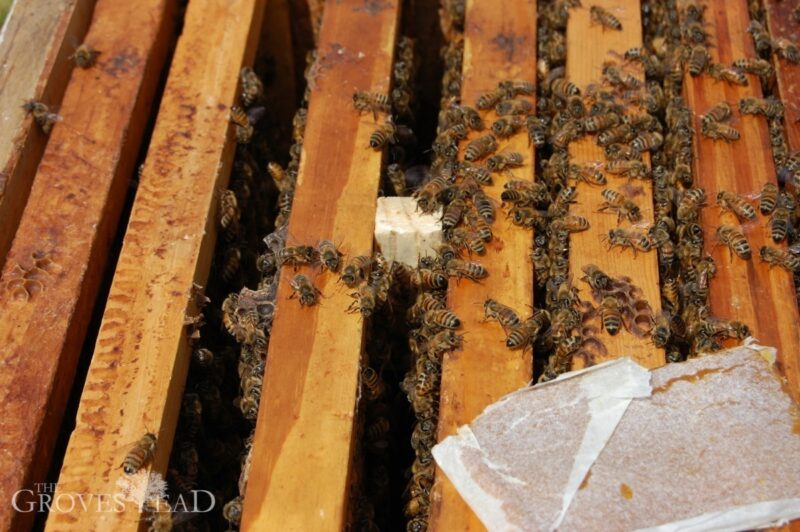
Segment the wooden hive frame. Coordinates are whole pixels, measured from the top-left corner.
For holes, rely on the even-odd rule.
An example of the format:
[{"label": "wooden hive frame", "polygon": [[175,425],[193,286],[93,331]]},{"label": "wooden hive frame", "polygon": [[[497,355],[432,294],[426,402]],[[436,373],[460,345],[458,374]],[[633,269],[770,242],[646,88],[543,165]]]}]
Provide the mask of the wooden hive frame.
[{"label": "wooden hive frame", "polygon": [[59,108],[74,64],[69,57],[78,43],[82,42],[92,17],[95,0],[34,0],[26,2],[17,2],[9,15],[0,35],[0,84],[4,88],[0,93],[0,115],[3,125],[0,129],[0,267],[1,269],[22,215],[36,170],[43,153],[48,137],[21,106],[28,99],[41,100],[55,111]]},{"label": "wooden hive frame", "polygon": [[[332,272],[283,269],[277,296],[278,305],[272,329],[254,446],[258,451],[253,454],[241,526],[255,530],[339,530],[345,523],[349,490],[349,480],[365,323],[360,315],[347,312],[353,300]],[[315,244],[322,237],[335,240],[347,257],[372,254],[374,222],[382,153],[369,149],[369,137],[377,124],[371,113],[360,115],[353,109],[352,96],[357,89],[388,94],[401,4],[395,1],[373,4],[352,0],[326,4],[319,41],[316,76],[313,80],[297,186],[288,229],[288,245]],[[322,294],[320,304],[304,308],[295,300],[291,300],[290,278],[300,272],[308,274]]]},{"label": "wooden hive frame", "polygon": [[[487,406],[504,395],[527,384],[532,379],[532,358],[529,350],[510,351],[506,348],[504,331],[498,323],[485,321],[483,303],[489,296],[513,308],[526,317],[533,305],[533,271],[529,257],[533,239],[532,231],[510,224],[498,206],[497,221],[492,225],[493,239],[488,243],[485,257],[472,257],[489,271],[489,276],[479,282],[451,279],[448,295],[448,305],[459,318],[466,333],[463,349],[447,352],[443,355],[438,430],[438,440],[455,433],[460,426],[469,422]],[[499,11],[491,3],[469,0],[467,4],[464,37],[463,75],[461,100],[464,105],[473,105],[479,96],[496,88],[499,81],[520,80],[535,82],[536,62],[536,3],[532,0],[515,0]],[[479,526],[479,522],[446,477],[438,469],[431,497],[430,529],[435,530],[461,530]],[[513,171],[515,178],[532,180],[535,166],[534,150],[522,132],[501,143],[497,151],[516,151],[524,154],[524,166]],[[493,185],[482,188],[499,207],[503,183],[512,177],[496,173]],[[461,145],[462,150],[472,138],[487,133],[483,131],[471,134]],[[485,118],[487,129],[495,118],[493,113],[488,113]]]},{"label": "wooden hive frame", "polygon": [[[711,281],[709,299],[712,313],[723,318],[739,320],[751,328],[753,336],[765,345],[775,346],[778,350],[778,362],[788,382],[788,388],[796,399],[800,382],[800,330],[796,325],[799,319],[792,274],[780,268],[771,268],[759,259],[759,249],[764,245],[775,245],[770,239],[765,217],[758,214],[756,220],[743,227],[754,257],[745,262],[716,241],[715,232],[721,224],[740,225],[735,216],[727,212],[722,213],[715,205],[716,194],[723,189],[746,197],[758,194],[765,182],[777,182],[766,121],[762,116],[744,115],[739,112],[738,103],[741,98],[763,96],[757,76],[748,75],[749,84],[743,87],[717,81],[706,75],[695,77],[685,75],[684,80],[684,93],[695,118],[694,171],[697,186],[704,188],[709,206],[701,210],[701,222],[705,235],[705,248],[717,265],[717,273]],[[708,0],[705,12],[709,36],[711,61],[728,66],[737,58],[756,57],[753,41],[747,29],[750,20],[746,0]],[[733,107],[733,124],[741,133],[741,139],[733,142],[715,141],[700,134],[702,115],[723,99]]]},{"label": "wooden hive frame", "polygon": [[[266,4],[263,0],[205,0],[190,3],[170,71],[107,304],[77,416],[77,425],[69,442],[56,493],[116,493],[116,483],[122,475],[121,462],[131,445],[149,431],[158,437],[152,469],[165,472],[188,368],[189,348],[184,317],[198,314],[192,286],[205,284],[215,243],[218,195],[227,183],[236,145],[228,111],[238,98],[240,68],[252,62]],[[75,529],[136,530],[141,524],[139,506],[128,504],[123,512],[99,513],[95,507],[85,512],[51,512],[47,524],[49,530]],[[193,201],[175,202],[192,195]]]},{"label": "wooden hive frame", "polygon": [[[0,397],[5,408],[0,424],[0,496],[9,501],[14,492],[44,480],[58,432],[83,342],[135,162],[171,36],[174,5],[171,0],[148,0],[135,5],[111,0],[98,0],[86,40],[104,52],[93,69],[74,69],[59,110],[60,121],[52,128],[0,280],[0,359],[4,365],[0,377]],[[0,528],[23,526],[33,518],[33,513],[16,513],[9,504],[0,508]]]}]

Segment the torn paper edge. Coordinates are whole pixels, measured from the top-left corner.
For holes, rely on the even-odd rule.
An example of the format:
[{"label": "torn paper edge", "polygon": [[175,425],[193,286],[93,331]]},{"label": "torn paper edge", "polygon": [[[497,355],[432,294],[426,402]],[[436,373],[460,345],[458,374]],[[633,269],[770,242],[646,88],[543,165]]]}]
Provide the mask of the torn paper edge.
[{"label": "torn paper edge", "polygon": [[477,483],[473,481],[461,457],[461,448],[466,447],[472,448],[484,454],[470,427],[466,425],[459,428],[456,435],[450,436],[432,448],[432,453],[438,465],[457,489],[459,494],[476,514],[484,525],[491,529],[491,525],[495,525],[497,529],[517,532],[522,530],[507,521],[503,507],[503,501],[494,497],[488,493]]},{"label": "torn paper edge", "polygon": [[[590,417],[563,495],[561,511],[550,528],[555,529],[562,521],[583,479],[604,448],[633,398],[650,396],[651,392],[649,371],[626,357],[567,374],[551,383],[586,375],[580,386],[582,391],[581,398],[588,399]],[[521,530],[507,521],[502,501],[490,495],[472,479],[461,457],[461,448],[468,447],[484,453],[469,425],[459,427],[456,434],[448,437],[432,448],[432,453],[439,467],[457,488],[458,492],[487,528],[506,531]],[[534,387],[527,387],[509,394],[484,410],[482,415],[501,405],[519,393],[533,393],[550,383],[545,383]],[[505,477],[505,473],[494,468],[495,472]]]},{"label": "torn paper edge", "polygon": [[795,498],[761,502],[703,514],[687,519],[653,527],[638,529],[634,532],[728,532],[732,532],[755,528],[765,528],[782,525],[791,520],[800,518],[800,499]]},{"label": "torn paper edge", "polygon": [[587,377],[580,383],[583,396],[589,398],[589,407],[590,419],[587,425],[579,448],[575,455],[572,469],[562,496],[562,509],[548,529],[555,530],[560,526],[583,480],[608,442],[631,402],[633,398],[650,396],[652,391],[650,384],[650,372],[645,368],[635,363],[629,358],[622,358],[617,366],[607,368],[612,371],[603,371]]}]

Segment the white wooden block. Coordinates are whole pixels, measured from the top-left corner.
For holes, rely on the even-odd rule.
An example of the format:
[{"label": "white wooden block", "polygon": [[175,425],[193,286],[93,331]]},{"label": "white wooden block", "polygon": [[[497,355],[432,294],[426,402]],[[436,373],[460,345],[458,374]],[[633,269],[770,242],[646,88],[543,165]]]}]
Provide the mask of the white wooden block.
[{"label": "white wooden block", "polygon": [[416,268],[419,257],[436,255],[435,247],[442,243],[441,211],[430,214],[424,214],[417,211],[416,201],[410,197],[378,197],[375,228],[375,238],[382,253],[388,260],[400,261]]}]

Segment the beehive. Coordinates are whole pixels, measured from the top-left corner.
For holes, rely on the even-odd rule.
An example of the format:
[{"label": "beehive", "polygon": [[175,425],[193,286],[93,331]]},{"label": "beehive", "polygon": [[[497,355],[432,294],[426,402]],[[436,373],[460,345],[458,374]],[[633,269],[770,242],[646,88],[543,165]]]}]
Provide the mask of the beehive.
[{"label": "beehive", "polygon": [[[797,202],[800,137],[796,99],[798,16],[789,2],[597,0],[590,2],[514,0],[503,2],[344,0],[334,2],[270,0],[151,0],[135,3],[75,0],[15,6],[0,41],[0,58],[25,76],[4,76],[0,110],[12,126],[4,128],[0,190],[0,349],[3,414],[0,420],[0,499],[57,479],[54,495],[117,493],[126,452],[147,432],[156,436],[155,453],[141,467],[164,476],[176,494],[207,489],[216,499],[215,511],[175,526],[217,529],[228,523],[247,529],[331,530],[344,528],[481,529],[481,525],[443,475],[434,475],[429,449],[500,397],[544,376],[623,355],[651,368],[714,348],[736,319],[764,344],[776,346],[789,392],[798,398],[800,335],[794,272],[759,260],[762,245],[793,250],[798,222],[796,207],[789,208],[788,239],[772,243],[767,216],[744,222],[714,206],[719,191],[730,191],[754,205],[766,181]],[[377,195],[424,194],[441,176],[452,176],[453,194],[438,194],[450,243],[467,231],[461,258],[485,269],[489,276],[470,280],[432,260],[416,271],[375,265],[371,288],[391,273],[391,302],[365,313],[367,301],[339,278],[348,260],[377,253],[373,238]],[[474,102],[508,82],[525,83],[515,99],[548,124],[523,119],[518,132],[498,141],[497,154],[521,153],[523,163],[466,192],[465,152],[485,131],[471,131],[457,142],[447,142],[447,111]],[[602,298],[580,279],[590,264],[635,288],[649,307],[648,330],[668,311],[690,322],[665,345],[630,326],[613,336],[603,327]],[[618,152],[632,149],[643,179],[619,177],[597,132],[572,134],[564,124],[586,124],[556,80],[573,82],[589,115],[605,90],[626,107],[624,119],[640,128],[615,142]],[[155,528],[166,515],[130,504],[122,511],[53,509],[44,517],[50,530]],[[450,276],[447,288],[427,286],[458,319],[451,349],[420,349],[418,340],[445,331],[406,318],[430,271]],[[526,316],[555,318],[564,299],[586,320],[559,333],[557,322],[524,339],[525,349],[507,349],[511,328],[485,317],[489,297]],[[692,76],[704,49],[708,65],[731,66],[737,58],[757,58],[754,21],[763,25],[768,44],[760,53],[775,76],[745,73],[746,86],[714,79],[714,66]],[[285,249],[330,240],[342,253],[340,272],[291,261]],[[470,244],[475,222],[461,212],[451,221],[454,201],[476,206],[483,193],[495,209],[491,240]],[[703,117],[721,100],[731,103],[738,140],[713,140]],[[640,208],[641,218],[630,223],[602,202],[605,187],[626,193]],[[720,224],[740,227],[752,250],[748,261],[715,240]],[[783,118],[741,113],[740,99],[766,97],[783,102]],[[547,199],[524,205],[503,194],[511,180],[546,189]],[[387,96],[392,111],[359,112],[353,101],[358,90]],[[48,104],[53,124],[48,133],[19,107],[31,98]],[[370,149],[371,135],[392,113],[398,137],[384,149]],[[36,516],[4,505],[0,511],[3,529],[29,527]],[[75,68],[71,56],[82,41],[100,53],[89,68]],[[298,274],[313,284],[316,304],[300,304]],[[588,229],[557,236],[567,217],[588,222]],[[549,209],[569,184],[577,194],[562,210]],[[698,265],[711,256],[717,271],[707,285]],[[386,170],[405,172],[405,191],[394,188]],[[603,169],[606,187],[575,177]],[[479,112],[489,129],[500,116],[492,107]],[[700,187],[705,191],[705,207],[685,205]],[[565,348],[573,335],[595,352]],[[19,45],[27,39],[42,43],[34,54]],[[625,51],[642,46],[651,63]],[[649,227],[666,228],[666,240],[647,233]],[[620,228],[645,239],[621,238]]]}]

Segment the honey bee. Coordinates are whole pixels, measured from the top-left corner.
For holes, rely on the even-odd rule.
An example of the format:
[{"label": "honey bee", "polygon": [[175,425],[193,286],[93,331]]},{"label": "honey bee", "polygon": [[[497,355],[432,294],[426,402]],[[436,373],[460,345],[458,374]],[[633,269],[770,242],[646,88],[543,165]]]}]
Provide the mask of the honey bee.
[{"label": "honey bee", "polygon": [[632,141],[631,146],[636,152],[651,151],[657,149],[663,144],[663,137],[660,133],[654,132],[642,132]]},{"label": "honey bee", "polygon": [[447,288],[448,278],[442,271],[424,268],[418,268],[412,275],[411,280],[414,285],[425,290],[435,289],[434,290]]},{"label": "honey bee", "polygon": [[446,309],[435,309],[426,312],[423,317],[423,323],[426,327],[433,328],[440,328],[455,329],[461,326],[461,320],[451,311]]},{"label": "honey bee", "polygon": [[77,47],[74,53],[68,57],[73,60],[78,67],[85,69],[91,68],[95,64],[96,60],[100,53],[100,52],[94,49],[88,44],[84,43]]},{"label": "honey bee", "polygon": [[589,229],[589,220],[583,217],[576,215],[569,215],[555,219],[552,221],[550,226],[552,230],[557,231],[561,230],[569,232],[581,232]]},{"label": "honey bee", "polygon": [[800,46],[785,38],[782,37],[771,40],[771,47],[774,54],[783,59],[795,64],[800,63]]},{"label": "honey bee", "polygon": [[298,297],[299,301],[302,306],[310,306],[315,305],[318,301],[318,296],[322,294],[319,289],[316,288],[308,277],[302,274],[298,274],[289,282],[293,292],[289,298]]},{"label": "honey bee", "polygon": [[249,107],[263,98],[263,83],[255,72],[251,67],[243,67],[240,72],[241,90],[241,101],[245,107]]},{"label": "honey bee", "polygon": [[355,256],[348,261],[345,266],[342,274],[340,278],[349,288],[354,288],[358,282],[365,280],[372,265],[372,258],[367,256]]},{"label": "honey bee", "polygon": [[334,272],[338,270],[341,257],[344,255],[339,251],[331,240],[320,240],[317,247],[318,254],[324,267],[326,267],[329,271]]},{"label": "honey bee", "polygon": [[605,200],[600,207],[599,212],[611,211],[617,213],[618,219],[618,223],[623,217],[632,222],[636,222],[642,219],[641,212],[639,207],[631,200],[627,198],[624,194],[612,189],[604,189],[601,194]]},{"label": "honey bee", "polygon": [[509,327],[509,331],[506,340],[506,347],[513,350],[524,348],[535,343],[540,332],[545,329],[549,321],[549,314],[546,310],[536,309],[531,317],[514,326]]},{"label": "honey bee", "polygon": [[718,206],[733,213],[741,220],[751,220],[755,218],[756,214],[754,207],[748,203],[741,197],[737,194],[726,191],[720,191],[717,195],[716,201]]},{"label": "honey bee", "polygon": [[716,234],[718,241],[722,244],[728,246],[730,250],[742,259],[748,260],[752,257],[750,245],[744,235],[735,227],[723,224],[717,229]]},{"label": "honey bee", "polygon": [[465,214],[465,218],[471,227],[478,235],[482,239],[487,242],[491,241],[493,237],[491,226],[486,221],[475,209],[469,208]]},{"label": "honey bee", "polygon": [[774,76],[774,68],[770,62],[759,58],[742,58],[734,61],[733,64],[734,68],[742,70],[743,72],[753,74],[759,76],[763,81],[771,80]]},{"label": "honey bee", "polygon": [[372,401],[379,399],[386,391],[386,386],[383,380],[375,370],[368,366],[362,368],[361,373],[361,381],[367,392],[367,398]]},{"label": "honey bee", "polygon": [[786,238],[791,226],[791,209],[787,208],[784,202],[779,200],[777,207],[774,210],[769,221],[771,236],[772,240],[776,243],[782,242]]},{"label": "honey bee", "polygon": [[694,77],[700,75],[705,69],[710,59],[708,51],[702,44],[697,44],[691,48],[687,64],[687,71]]},{"label": "honey bee", "polygon": [[727,102],[723,101],[717,104],[708,111],[702,118],[702,123],[704,127],[711,122],[723,122],[728,120],[732,115],[732,110],[730,106]]},{"label": "honey bee", "polygon": [[605,147],[618,142],[626,142],[634,136],[633,128],[628,124],[623,123],[621,124],[604,129],[597,134],[597,144],[600,146]]},{"label": "honey bee", "polygon": [[520,167],[524,164],[523,155],[518,152],[508,152],[506,153],[502,153],[492,156],[488,159],[486,164],[488,169],[493,172],[499,172],[507,169]]},{"label": "honey bee", "polygon": [[307,108],[301,106],[297,111],[293,117],[292,126],[293,124],[293,139],[295,143],[302,143],[304,139],[304,133],[306,125],[307,119]]},{"label": "honey bee", "polygon": [[568,121],[561,127],[555,131],[551,138],[551,142],[555,148],[563,150],[567,148],[570,143],[580,138],[583,133],[582,127],[582,123],[578,121]]},{"label": "honey bee", "polygon": [[610,112],[608,113],[599,114],[588,117],[584,120],[584,129],[587,131],[592,133],[602,131],[613,128],[621,124],[622,120],[617,113]]},{"label": "honey bee", "polygon": [[719,64],[711,64],[707,67],[706,72],[717,81],[724,81],[734,85],[744,86],[748,86],[748,80],[743,72],[735,68],[726,67]]},{"label": "honey bee", "polygon": [[524,116],[529,115],[533,112],[533,106],[529,100],[517,100],[509,99],[499,102],[495,107],[495,111],[498,116],[516,116],[520,115]]},{"label": "honey bee", "polygon": [[312,246],[304,245],[285,247],[278,252],[277,257],[278,265],[283,266],[289,264],[296,268],[297,266],[305,264],[312,264],[316,258],[316,251]]},{"label": "honey bee", "polygon": [[60,116],[56,113],[51,112],[48,106],[41,102],[32,99],[25,102],[22,107],[26,112],[33,115],[35,121],[45,134],[49,134],[54,124],[60,120]]},{"label": "honey bee", "polygon": [[570,164],[568,171],[568,178],[591,185],[602,186],[607,184],[607,180],[604,174],[599,171],[596,166],[590,165],[582,165]]},{"label": "honey bee", "polygon": [[761,114],[770,119],[779,118],[783,116],[784,112],[784,106],[780,101],[774,98],[742,98],[739,102],[739,109],[742,114]]},{"label": "honey bee", "polygon": [[406,192],[406,183],[405,174],[399,164],[394,163],[387,166],[386,173],[388,180],[390,183],[396,196],[404,196]]},{"label": "honey bee", "polygon": [[690,0],[685,3],[682,10],[684,16],[687,21],[702,21],[704,11],[707,5]]},{"label": "honey bee", "polygon": [[507,306],[500,303],[493,299],[489,298],[484,301],[484,307],[485,319],[489,320],[493,319],[498,321],[504,329],[510,329],[520,324],[520,318],[514,310]]},{"label": "honey bee", "polygon": [[599,309],[602,327],[612,336],[616,335],[619,331],[622,324],[622,315],[620,309],[620,305],[618,299],[614,296],[611,295],[603,297]]},{"label": "honey bee", "polygon": [[535,94],[535,86],[532,82],[521,80],[506,80],[498,83],[498,89],[503,92],[506,98],[513,98],[519,95],[531,95]]},{"label": "honey bee", "polygon": [[239,271],[241,263],[242,255],[241,248],[233,246],[225,250],[221,268],[223,280],[227,283],[232,283]]},{"label": "honey bee", "polygon": [[611,63],[605,63],[603,67],[602,74],[605,81],[615,87],[625,90],[637,90],[641,88],[642,82],[635,76],[623,70]]},{"label": "honey bee", "polygon": [[230,110],[230,117],[231,121],[236,127],[236,134],[237,142],[244,144],[249,143],[252,139],[254,132],[254,126],[248,113],[243,108],[233,105]]},{"label": "honey bee", "polygon": [[455,199],[444,210],[442,218],[442,227],[446,230],[455,227],[460,221],[466,209],[466,204],[464,200],[460,199]]},{"label": "honey bee", "polygon": [[646,164],[641,161],[633,160],[613,160],[605,164],[605,169],[608,173],[625,177],[632,179],[636,178],[643,179],[650,177],[650,171]]},{"label": "honey bee", "polygon": [[369,143],[370,147],[378,151],[390,142],[395,144],[396,140],[397,129],[392,120],[391,117],[387,117],[386,121],[373,132],[370,136]]},{"label": "honey bee", "polygon": [[374,285],[369,283],[363,283],[358,287],[357,291],[350,295],[354,298],[354,300],[349,307],[348,311],[352,312],[359,311],[364,318],[370,317],[377,307],[379,302],[378,288]]},{"label": "honey bee", "polygon": [[449,185],[448,181],[441,175],[438,175],[414,192],[413,197],[416,199],[418,208],[424,213],[430,213],[437,209],[438,201],[438,197]]},{"label": "honey bee", "polygon": [[671,337],[670,315],[666,312],[661,312],[655,319],[654,325],[651,332],[651,338],[656,348],[665,348]]},{"label": "honey bee", "polygon": [[618,31],[622,31],[622,25],[618,18],[610,12],[604,8],[599,6],[594,5],[590,7],[590,18],[592,22],[601,25],[603,29],[609,29]]},{"label": "honey bee", "polygon": [[509,117],[501,117],[492,124],[492,133],[499,138],[507,138],[515,134],[525,123],[524,119],[519,116],[513,116]]},{"label": "honey bee", "polygon": [[428,345],[430,351],[437,355],[445,351],[456,349],[461,347],[463,337],[455,333],[455,331],[451,329],[446,329],[432,336]]},{"label": "honey bee", "polygon": [[445,236],[449,241],[457,247],[468,249],[471,253],[475,253],[479,255],[484,255],[486,251],[484,240],[478,234],[473,231],[469,231],[462,228],[455,228],[447,232]]},{"label": "honey bee", "polygon": [[236,196],[232,190],[225,190],[220,197],[220,226],[225,230],[229,230],[234,233],[238,227],[241,214],[240,213]]},{"label": "honey bee", "polygon": [[708,122],[702,124],[701,132],[703,135],[714,140],[724,140],[727,142],[731,142],[739,139],[741,135],[737,129],[728,125],[716,122]]},{"label": "honey bee", "polygon": [[126,475],[134,474],[147,464],[153,457],[155,453],[157,440],[155,434],[148,432],[130,449],[122,463],[122,468]]},{"label": "honey bee", "polygon": [[238,496],[225,504],[223,508],[223,517],[232,525],[238,526],[240,524],[243,510],[243,500],[241,496]]},{"label": "honey bee", "polygon": [[497,140],[495,136],[491,134],[487,134],[477,138],[469,142],[465,150],[464,155],[465,160],[472,162],[486,157],[497,150],[498,146]]},{"label": "honey bee", "polygon": [[550,85],[550,90],[553,95],[563,100],[567,100],[571,96],[580,95],[580,89],[573,83],[564,78],[555,78]]},{"label": "honey bee", "polygon": [[476,108],[479,110],[487,110],[491,109],[497,105],[505,96],[505,92],[499,88],[493,91],[485,93],[479,96],[476,102]]},{"label": "honey bee", "polygon": [[446,263],[446,271],[449,276],[459,278],[457,279],[466,278],[475,281],[486,277],[490,274],[487,269],[479,263],[471,261],[466,261],[458,259],[452,259]]},{"label": "honey bee", "polygon": [[383,94],[365,91],[357,91],[353,96],[353,101],[355,109],[361,113],[368,112],[372,112],[374,119],[377,120],[378,112],[389,114],[391,111],[391,103],[389,97]]},{"label": "honey bee", "polygon": [[480,216],[489,224],[493,223],[495,219],[495,212],[494,205],[487,195],[482,192],[479,192],[473,195],[473,203]]},{"label": "honey bee", "polygon": [[581,268],[585,275],[580,279],[589,284],[592,289],[600,291],[607,290],[611,287],[612,279],[595,265],[593,264],[587,264]]},{"label": "honey bee", "polygon": [[510,210],[508,216],[510,217],[513,224],[521,227],[530,228],[535,228],[540,231],[545,229],[549,216],[547,212],[529,207],[516,206]]},{"label": "honey bee", "polygon": [[762,261],[768,263],[770,267],[779,266],[793,273],[797,273],[800,272],[800,257],[788,251],[783,250],[767,246],[762,246],[760,249],[760,256]]},{"label": "honey bee", "polygon": [[638,251],[647,252],[653,250],[653,243],[649,236],[636,231],[631,231],[619,228],[610,230],[604,238],[609,244],[609,249],[619,246],[623,248],[630,247],[634,252],[634,256]]}]

